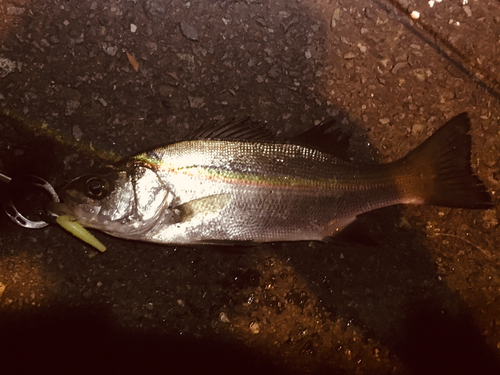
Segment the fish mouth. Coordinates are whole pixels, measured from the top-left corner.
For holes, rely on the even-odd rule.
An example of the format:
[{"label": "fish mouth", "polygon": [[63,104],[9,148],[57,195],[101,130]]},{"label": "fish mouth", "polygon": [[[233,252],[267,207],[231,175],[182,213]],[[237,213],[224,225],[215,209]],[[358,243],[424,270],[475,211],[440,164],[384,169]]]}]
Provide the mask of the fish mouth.
[{"label": "fish mouth", "polygon": [[90,222],[93,216],[90,212],[86,212],[83,208],[77,205],[71,205],[66,203],[60,202],[49,202],[45,207],[46,212],[53,217],[66,216],[74,220],[78,220],[82,225],[89,226],[85,224]]},{"label": "fish mouth", "polygon": [[66,215],[72,218],[72,219],[76,219],[75,215],[74,214],[74,210],[71,209],[70,206],[64,203],[60,202],[49,202],[44,208],[47,213],[52,216],[56,217],[64,215]]},{"label": "fish mouth", "polygon": [[106,248],[102,243],[83,227],[81,223],[75,218],[73,213],[69,206],[66,204],[58,202],[50,202],[45,209],[49,215],[56,217],[55,221],[64,229],[101,252],[105,252]]},{"label": "fish mouth", "polygon": [[109,220],[108,218],[98,215],[100,210],[93,207],[86,207],[80,203],[75,205],[59,202],[50,202],[45,208],[48,214],[56,218],[63,217],[77,222],[83,227],[96,229],[108,234],[115,236],[119,236],[131,239],[141,239],[143,235],[149,231],[157,224],[158,218],[136,226],[132,225],[127,225],[124,229],[122,220]]}]

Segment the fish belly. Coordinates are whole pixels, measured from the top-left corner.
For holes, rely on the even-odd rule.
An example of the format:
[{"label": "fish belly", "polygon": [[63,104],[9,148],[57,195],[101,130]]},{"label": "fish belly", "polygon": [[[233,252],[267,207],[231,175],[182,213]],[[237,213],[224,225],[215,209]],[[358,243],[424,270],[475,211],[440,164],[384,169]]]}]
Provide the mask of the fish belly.
[{"label": "fish belly", "polygon": [[219,194],[202,199],[193,204],[185,218],[179,223],[163,227],[160,225],[148,234],[147,241],[175,244],[207,244],[225,242],[264,242],[314,240],[320,241],[338,232],[355,219],[359,213],[393,203],[388,200],[374,206],[365,192],[353,191],[338,191],[320,194],[316,191],[293,193],[284,189],[263,189],[255,188],[237,192]]}]

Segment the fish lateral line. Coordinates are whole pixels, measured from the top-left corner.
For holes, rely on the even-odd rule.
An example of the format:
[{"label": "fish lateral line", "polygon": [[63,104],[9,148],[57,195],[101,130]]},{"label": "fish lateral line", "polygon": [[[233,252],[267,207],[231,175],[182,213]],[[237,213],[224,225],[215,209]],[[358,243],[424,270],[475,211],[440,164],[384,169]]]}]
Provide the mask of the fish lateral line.
[{"label": "fish lateral line", "polygon": [[[365,175],[359,171],[353,169],[351,182],[345,181],[345,178],[320,178],[314,179],[302,178],[298,178],[288,175],[270,177],[253,173],[244,173],[211,166],[195,165],[188,165],[179,167],[172,164],[157,159],[153,160],[144,153],[135,157],[134,159],[141,162],[154,169],[163,171],[168,174],[179,175],[210,180],[212,181],[245,186],[256,186],[264,188],[272,188],[308,190],[343,190],[354,191],[371,190],[375,188],[380,188],[394,184],[393,179],[386,179],[382,181],[371,181],[369,172]],[[391,168],[392,163],[383,164],[365,165],[363,167],[376,168],[383,168],[387,167]],[[353,177],[358,174],[358,178]]]}]

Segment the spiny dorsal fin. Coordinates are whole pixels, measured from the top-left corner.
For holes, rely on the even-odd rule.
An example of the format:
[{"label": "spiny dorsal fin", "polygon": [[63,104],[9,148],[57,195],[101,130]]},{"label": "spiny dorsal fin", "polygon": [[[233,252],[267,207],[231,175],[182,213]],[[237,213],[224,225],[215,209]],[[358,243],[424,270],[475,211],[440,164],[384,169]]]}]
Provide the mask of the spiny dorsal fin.
[{"label": "spiny dorsal fin", "polygon": [[239,140],[270,141],[275,141],[275,136],[268,129],[256,122],[252,121],[251,121],[249,117],[239,120],[231,119],[227,121],[223,122],[204,125],[196,129],[185,137],[185,140],[212,139]]},{"label": "spiny dorsal fin", "polygon": [[[240,120],[231,119],[224,122],[204,125],[196,129],[187,135],[184,140],[214,139],[256,141],[273,142],[278,140],[273,133],[262,125],[254,121],[248,117]],[[337,121],[332,117],[329,117],[319,124],[300,134],[288,140],[289,142],[298,144],[327,153],[345,160],[350,159],[348,154],[350,135],[340,128],[333,129],[333,131],[328,132]]]}]

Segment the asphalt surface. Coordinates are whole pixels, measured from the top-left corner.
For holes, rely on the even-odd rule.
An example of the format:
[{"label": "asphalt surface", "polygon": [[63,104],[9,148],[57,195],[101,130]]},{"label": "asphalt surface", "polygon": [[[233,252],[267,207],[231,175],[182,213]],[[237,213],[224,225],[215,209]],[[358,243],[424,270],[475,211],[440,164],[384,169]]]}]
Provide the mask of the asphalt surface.
[{"label": "asphalt surface", "polygon": [[[156,0],[110,1],[2,0],[0,4],[0,170],[13,177],[30,172],[57,186],[97,167],[161,144],[179,140],[199,125],[248,116],[264,124],[279,137],[292,137],[333,115],[343,130],[352,134],[349,151],[352,161],[389,162],[405,155],[454,115],[467,111],[472,121],[473,166],[495,200],[500,181],[500,2],[496,0],[426,2],[401,0],[305,1],[162,1]],[[5,373],[87,373],[348,374],[500,374],[500,256],[496,245],[500,232],[497,208],[485,211],[407,206],[377,210],[360,218],[362,230],[378,243],[375,247],[352,243],[275,243],[243,249],[172,247],[122,240],[95,233],[109,249],[101,255],[56,226],[28,231],[0,214],[0,364]],[[40,195],[20,191],[17,204],[23,212],[32,210]],[[0,187],[2,200],[7,195],[6,185]]]}]

